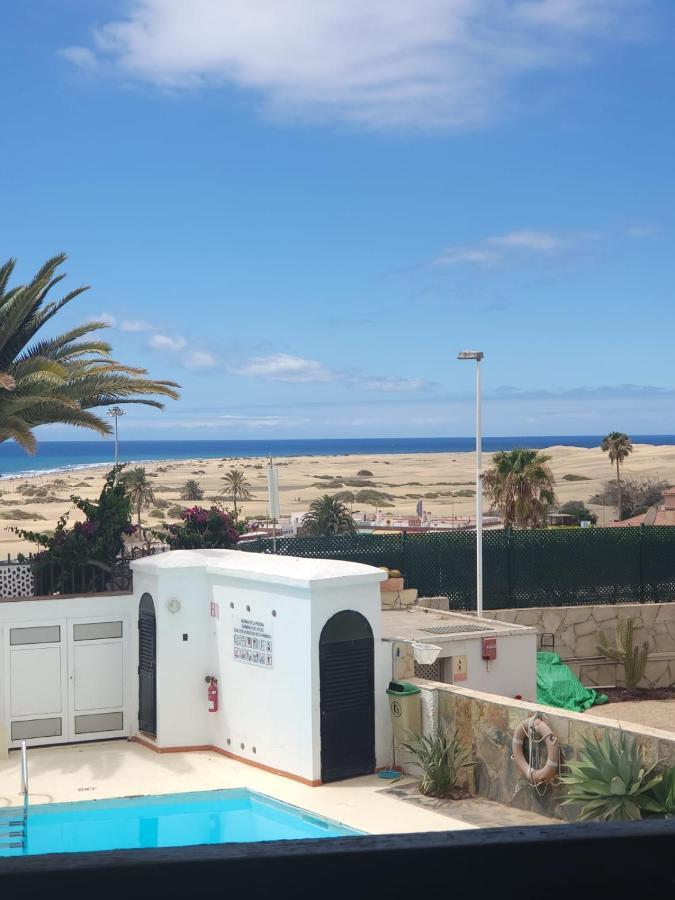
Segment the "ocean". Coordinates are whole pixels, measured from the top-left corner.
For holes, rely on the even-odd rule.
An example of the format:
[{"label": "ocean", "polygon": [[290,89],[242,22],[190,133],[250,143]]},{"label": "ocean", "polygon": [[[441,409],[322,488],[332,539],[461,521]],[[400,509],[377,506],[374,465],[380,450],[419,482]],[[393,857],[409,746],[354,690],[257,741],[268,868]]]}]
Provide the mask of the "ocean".
[{"label": "ocean", "polygon": [[[474,437],[434,437],[430,438],[376,438],[265,440],[185,440],[181,441],[153,440],[120,441],[120,459],[124,462],[146,462],[172,459],[262,457],[271,453],[274,457],[332,455],[338,456],[361,454],[371,455],[470,452],[476,447]],[[0,442],[0,477],[60,471],[78,467],[112,464],[114,457],[114,443],[110,440],[90,441],[42,441],[35,456],[26,455],[14,442]],[[535,449],[558,445],[592,448],[599,445],[602,438],[597,435],[514,436],[484,437],[483,450],[488,453],[523,446]],[[675,445],[675,435],[632,435],[633,443]]]}]

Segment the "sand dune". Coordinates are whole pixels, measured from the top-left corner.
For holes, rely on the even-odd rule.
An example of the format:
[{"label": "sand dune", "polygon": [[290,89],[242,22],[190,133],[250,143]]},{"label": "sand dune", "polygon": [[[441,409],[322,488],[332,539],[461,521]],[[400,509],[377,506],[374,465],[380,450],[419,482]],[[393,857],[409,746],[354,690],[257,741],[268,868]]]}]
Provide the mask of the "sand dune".
[{"label": "sand dune", "polygon": [[[423,496],[425,508],[434,515],[469,515],[473,508],[474,455],[469,452],[409,455],[361,455],[313,457],[301,456],[277,460],[282,515],[306,510],[312,499],[324,493],[371,490],[390,495],[386,509],[390,514],[413,514],[418,499]],[[35,549],[7,530],[8,525],[36,530],[53,529],[60,515],[71,509],[71,522],[81,516],[68,499],[74,494],[94,499],[99,493],[107,467],[102,467],[0,480],[0,553],[8,554]],[[202,505],[208,505],[223,487],[222,477],[234,465],[243,467],[251,484],[254,497],[243,504],[244,516],[266,516],[266,463],[264,459],[247,457],[234,459],[200,459],[146,463],[145,467],[156,488],[156,507],[143,513],[143,523],[159,525],[177,518],[172,507],[194,505],[179,500],[180,486],[189,478],[197,479],[206,494]],[[588,501],[613,474],[613,469],[600,449],[555,446],[548,449],[560,502],[575,500]],[[675,483],[675,446],[636,445],[624,468],[625,476],[638,478],[657,477]],[[612,521],[616,510],[598,508],[599,523]],[[375,512],[375,505],[356,501],[353,510]],[[25,492],[36,487],[48,489],[46,499]],[[364,470],[373,474],[359,477],[368,484],[348,485]],[[491,454],[483,454],[484,467],[490,466]],[[564,475],[580,476],[583,480],[565,480]],[[344,487],[332,486],[337,481],[346,482]]]}]

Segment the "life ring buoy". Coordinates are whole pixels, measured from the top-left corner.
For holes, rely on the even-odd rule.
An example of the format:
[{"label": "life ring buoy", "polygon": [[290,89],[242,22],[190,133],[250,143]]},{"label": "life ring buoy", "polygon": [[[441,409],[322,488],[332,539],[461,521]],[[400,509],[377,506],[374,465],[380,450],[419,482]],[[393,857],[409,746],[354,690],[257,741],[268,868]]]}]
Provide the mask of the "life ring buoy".
[{"label": "life ring buoy", "polygon": [[[514,734],[512,742],[512,755],[520,772],[526,777],[529,783],[536,786],[547,783],[553,780],[558,772],[560,761],[560,750],[558,740],[556,736],[548,725],[535,715],[519,725]],[[524,753],[523,745],[526,738],[530,739],[532,730],[539,735],[539,739],[544,741],[547,749],[547,760],[541,768],[534,770],[531,766]]]}]

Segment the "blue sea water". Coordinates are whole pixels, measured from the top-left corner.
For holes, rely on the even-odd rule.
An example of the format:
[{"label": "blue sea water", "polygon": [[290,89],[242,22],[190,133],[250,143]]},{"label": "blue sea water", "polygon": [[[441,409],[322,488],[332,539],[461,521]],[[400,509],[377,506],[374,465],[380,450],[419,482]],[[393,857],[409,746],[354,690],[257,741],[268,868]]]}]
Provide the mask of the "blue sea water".
[{"label": "blue sea water", "polygon": [[[171,459],[261,457],[271,454],[276,457],[329,455],[378,454],[410,454],[472,451],[475,445],[473,437],[434,437],[426,438],[291,439],[287,440],[141,440],[120,442],[120,459],[126,462],[157,461]],[[114,455],[113,443],[109,440],[87,441],[46,441],[39,443],[37,455],[29,456],[13,442],[0,442],[0,476],[41,472],[112,463]],[[591,448],[600,445],[601,435],[504,436],[483,438],[483,450],[488,453],[520,446],[539,448],[560,445]],[[634,443],[675,445],[675,435],[638,435],[631,437]]]},{"label": "blue sea water", "polygon": [[[245,789],[226,790],[44,805],[29,807],[26,847],[12,849],[0,848],[0,856],[14,856],[126,849],[189,846],[196,845],[353,836],[359,832],[292,806]],[[20,820],[22,809],[4,810],[3,815],[13,813]]]}]

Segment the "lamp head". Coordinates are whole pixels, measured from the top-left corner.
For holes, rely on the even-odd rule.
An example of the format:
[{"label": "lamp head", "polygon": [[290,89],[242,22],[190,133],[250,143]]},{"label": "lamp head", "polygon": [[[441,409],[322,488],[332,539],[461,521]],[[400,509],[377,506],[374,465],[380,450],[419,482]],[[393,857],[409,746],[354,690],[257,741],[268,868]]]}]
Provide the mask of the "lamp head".
[{"label": "lamp head", "polygon": [[481,361],[484,357],[484,353],[480,351],[465,350],[458,353],[457,358],[460,360],[470,360]]}]

